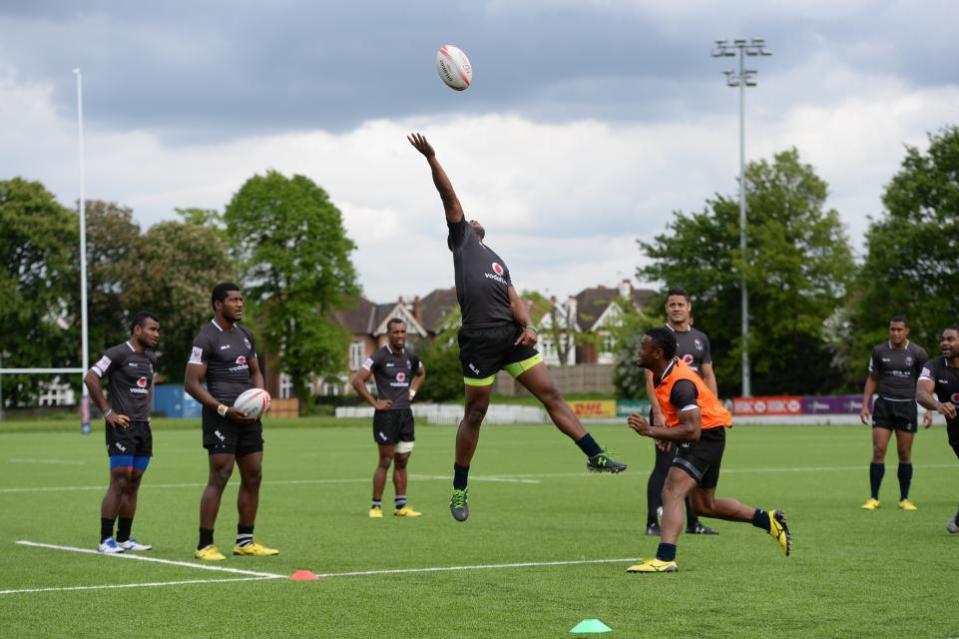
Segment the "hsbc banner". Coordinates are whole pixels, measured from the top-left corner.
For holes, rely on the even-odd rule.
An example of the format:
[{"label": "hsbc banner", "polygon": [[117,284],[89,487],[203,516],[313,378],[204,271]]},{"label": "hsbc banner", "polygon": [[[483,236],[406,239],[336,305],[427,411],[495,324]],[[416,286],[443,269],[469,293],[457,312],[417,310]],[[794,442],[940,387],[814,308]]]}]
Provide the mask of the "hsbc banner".
[{"label": "hsbc banner", "polygon": [[802,408],[803,414],[809,415],[830,414],[852,414],[859,415],[862,409],[862,395],[850,395],[848,396],[830,396],[816,397],[808,396],[802,398]]},{"label": "hsbc banner", "polygon": [[802,396],[766,396],[764,397],[734,398],[733,411],[734,415],[748,415],[753,416],[772,415],[776,416],[789,415],[799,415],[803,414]]}]

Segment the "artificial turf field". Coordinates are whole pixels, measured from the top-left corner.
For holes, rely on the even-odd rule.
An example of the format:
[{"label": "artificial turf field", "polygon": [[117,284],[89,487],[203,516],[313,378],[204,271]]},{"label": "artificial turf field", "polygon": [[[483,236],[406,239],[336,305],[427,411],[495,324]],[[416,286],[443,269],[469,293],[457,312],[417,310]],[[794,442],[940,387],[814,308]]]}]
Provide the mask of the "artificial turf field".
[{"label": "artificial turf field", "polygon": [[[85,438],[62,425],[4,422],[0,429],[0,629],[3,637],[493,637],[564,637],[579,620],[597,617],[613,629],[612,637],[959,637],[956,578],[959,573],[959,539],[943,529],[959,502],[959,466],[940,426],[919,433],[914,450],[915,475],[912,494],[919,512],[898,511],[895,451],[890,449],[880,511],[866,513],[858,508],[868,495],[869,430],[864,427],[812,426],[740,426],[730,431],[718,493],[752,505],[786,510],[795,540],[794,556],[783,558],[771,537],[747,524],[708,520],[722,535],[680,537],[677,574],[637,575],[624,572],[634,558],[653,556],[658,539],[645,537],[645,482],[653,459],[652,444],[623,426],[595,425],[591,432],[631,467],[622,476],[588,475],[579,449],[550,426],[486,426],[473,464],[470,491],[471,518],[461,525],[448,514],[454,428],[419,424],[411,463],[410,500],[422,518],[369,520],[367,513],[375,451],[368,423],[302,419],[295,422],[268,421],[257,539],[282,551],[276,558],[229,558],[212,566],[286,577],[300,568],[327,575],[316,581],[298,581],[19,545],[18,540],[92,550],[98,542],[99,507],[108,476],[101,428]],[[142,485],[133,536],[156,547],[143,556],[193,564],[199,498],[207,473],[197,425],[157,420],[154,426],[155,456]],[[228,552],[236,526],[235,478],[224,496],[215,539]],[[607,563],[509,567],[505,564],[611,560]],[[451,568],[459,570],[390,573],[386,570]],[[383,505],[394,496],[389,483]]]}]

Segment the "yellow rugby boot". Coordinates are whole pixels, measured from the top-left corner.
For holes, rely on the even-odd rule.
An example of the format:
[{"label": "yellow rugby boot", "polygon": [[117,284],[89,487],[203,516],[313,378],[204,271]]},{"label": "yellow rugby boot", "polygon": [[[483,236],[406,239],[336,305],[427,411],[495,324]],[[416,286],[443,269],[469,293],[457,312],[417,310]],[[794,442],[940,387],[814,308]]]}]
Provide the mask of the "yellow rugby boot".
[{"label": "yellow rugby boot", "polygon": [[383,513],[382,508],[378,506],[370,507],[369,514],[369,518],[382,518],[384,517]]},{"label": "yellow rugby boot", "polygon": [[253,542],[244,546],[234,546],[233,551],[233,555],[250,556],[274,556],[279,554],[279,550],[266,547],[256,542]]},{"label": "yellow rugby boot", "polygon": [[408,504],[394,511],[394,515],[397,517],[408,517],[412,518],[421,516],[423,514],[416,511],[411,507]]},{"label": "yellow rugby boot", "polygon": [[663,561],[655,558],[643,561],[627,568],[627,572],[634,573],[665,573],[678,572],[678,564],[674,561]]},{"label": "yellow rugby boot", "polygon": [[880,508],[880,503],[878,499],[869,498],[861,507],[861,509],[871,511]]},{"label": "yellow rugby boot", "polygon": [[901,509],[905,511],[917,511],[918,509],[913,502],[908,499],[903,499],[899,501],[898,506]]},{"label": "yellow rugby boot", "polygon": [[215,545],[208,545],[203,548],[196,550],[194,554],[195,559],[206,561],[221,561],[227,559],[218,549]]},{"label": "yellow rugby boot", "polygon": [[770,525],[769,534],[776,540],[780,548],[786,556],[790,556],[792,548],[792,540],[784,512],[779,510],[769,511]]}]

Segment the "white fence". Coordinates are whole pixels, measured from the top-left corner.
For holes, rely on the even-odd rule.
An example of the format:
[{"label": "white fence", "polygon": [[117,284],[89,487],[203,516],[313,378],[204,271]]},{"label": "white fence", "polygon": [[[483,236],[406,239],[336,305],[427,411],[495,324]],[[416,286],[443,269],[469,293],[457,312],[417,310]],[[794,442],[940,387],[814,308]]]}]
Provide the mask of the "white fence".
[{"label": "white fence", "polygon": [[[548,423],[549,419],[543,408],[530,406],[502,405],[490,405],[483,423],[501,424],[532,423]],[[463,417],[464,409],[460,404],[424,404],[413,404],[412,410],[415,417],[423,419],[432,424],[458,424]],[[372,418],[374,410],[368,407],[337,407],[335,413],[336,418]]]}]

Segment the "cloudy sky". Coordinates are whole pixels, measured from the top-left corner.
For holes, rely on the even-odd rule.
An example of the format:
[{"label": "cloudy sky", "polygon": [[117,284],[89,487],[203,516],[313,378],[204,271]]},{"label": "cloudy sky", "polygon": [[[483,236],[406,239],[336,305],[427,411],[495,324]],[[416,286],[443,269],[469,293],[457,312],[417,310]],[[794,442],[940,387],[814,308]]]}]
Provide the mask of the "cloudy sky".
[{"label": "cloudy sky", "polygon": [[[88,196],[130,205],[142,227],[173,217],[175,206],[222,209],[247,178],[270,169],[307,175],[330,192],[358,249],[354,256],[367,297],[380,302],[453,285],[442,211],[425,163],[405,141],[407,131],[423,131],[434,144],[469,215],[485,222],[489,244],[507,260],[517,286],[562,295],[632,277],[642,258],[634,241],[662,232],[672,210],[698,210],[715,193],[735,194],[738,169],[738,101],[722,74],[736,59],[710,57],[712,42],[722,38],[765,38],[773,57],[751,59],[760,84],[747,92],[747,159],[765,158],[793,145],[831,186],[829,205],[838,210],[857,247],[869,217],[881,214],[881,190],[898,168],[906,144],[925,146],[927,133],[959,120],[959,3],[946,1],[662,2],[642,0],[412,0],[227,2],[5,1],[0,10],[0,179],[19,176],[41,181],[68,206],[78,198],[75,66],[83,70]],[[447,42],[464,48],[474,67],[474,86],[461,94],[444,87],[434,68],[435,51]]]}]

